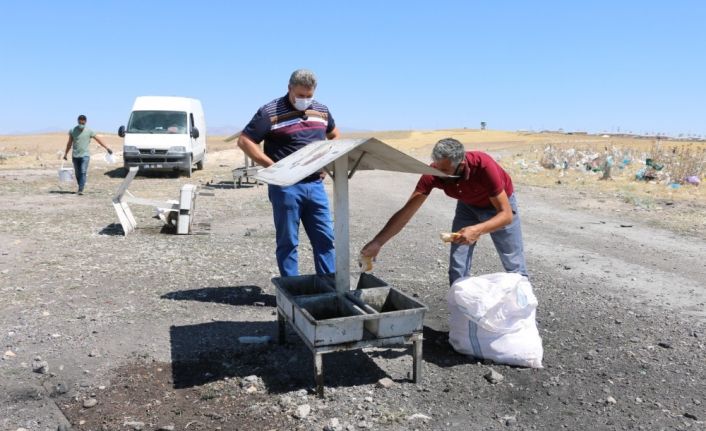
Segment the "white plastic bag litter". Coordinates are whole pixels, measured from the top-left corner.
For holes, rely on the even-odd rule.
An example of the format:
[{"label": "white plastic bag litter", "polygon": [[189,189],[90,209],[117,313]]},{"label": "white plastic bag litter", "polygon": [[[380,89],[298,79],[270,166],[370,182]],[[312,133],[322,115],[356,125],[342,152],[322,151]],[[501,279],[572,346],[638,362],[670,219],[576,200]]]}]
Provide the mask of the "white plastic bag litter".
[{"label": "white plastic bag litter", "polygon": [[482,276],[461,278],[450,289],[448,294],[450,334],[449,341],[453,348],[460,353],[491,360],[497,363],[535,368],[542,368],[543,350],[535,319],[537,300],[532,291],[532,286],[527,278],[515,273],[497,273]]}]

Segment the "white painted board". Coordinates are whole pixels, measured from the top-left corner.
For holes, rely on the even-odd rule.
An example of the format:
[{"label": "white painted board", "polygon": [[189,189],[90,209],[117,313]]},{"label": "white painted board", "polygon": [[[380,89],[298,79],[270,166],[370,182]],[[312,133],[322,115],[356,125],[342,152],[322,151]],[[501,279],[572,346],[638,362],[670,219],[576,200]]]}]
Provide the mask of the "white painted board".
[{"label": "white painted board", "polygon": [[349,169],[364,170],[383,170],[419,174],[428,174],[443,177],[448,177],[444,173],[427,165],[375,138],[344,139],[317,141],[311,143],[271,166],[258,172],[255,178],[266,183],[281,186],[288,186],[296,183],[314,173],[320,171],[325,167],[333,171],[333,161],[347,155]]}]

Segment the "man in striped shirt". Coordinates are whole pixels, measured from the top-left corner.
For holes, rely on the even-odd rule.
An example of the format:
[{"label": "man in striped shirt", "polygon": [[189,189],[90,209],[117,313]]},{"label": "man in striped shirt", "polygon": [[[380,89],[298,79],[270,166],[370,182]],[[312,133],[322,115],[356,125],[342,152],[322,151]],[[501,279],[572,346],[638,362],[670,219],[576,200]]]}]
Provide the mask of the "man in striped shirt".
[{"label": "man in striped shirt", "polygon": [[[287,94],[262,106],[243,130],[237,144],[250,158],[263,167],[268,167],[314,141],[338,138],[339,132],[327,107],[313,99],[317,84],[316,76],[311,71],[300,69],[293,72],[290,78]],[[273,210],[273,215],[276,232],[276,256],[281,276],[298,276],[298,234],[301,222],[312,244],[316,274],[335,273],[335,256],[331,215],[327,197],[323,184],[323,174],[316,173],[291,186],[283,187],[268,184],[268,194]],[[264,139],[264,151],[258,146]]]}]

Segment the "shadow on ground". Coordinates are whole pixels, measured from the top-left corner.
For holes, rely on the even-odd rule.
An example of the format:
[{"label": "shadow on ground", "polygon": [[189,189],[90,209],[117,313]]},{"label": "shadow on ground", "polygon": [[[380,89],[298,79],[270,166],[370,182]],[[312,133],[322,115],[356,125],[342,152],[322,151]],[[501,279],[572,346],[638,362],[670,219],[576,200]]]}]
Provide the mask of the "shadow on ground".
[{"label": "shadow on ground", "polygon": [[[479,359],[469,356],[457,353],[448,342],[448,332],[436,330],[428,326],[424,326],[423,333],[423,358],[424,362],[431,363],[443,368],[452,367],[457,365],[472,364],[477,363]],[[404,351],[398,350],[381,350],[369,352],[370,357],[378,357],[388,359],[392,359],[411,354],[409,350]]]},{"label": "shadow on ground", "polygon": [[[157,178],[177,178],[181,175],[179,171],[167,170],[146,170],[140,169],[136,177]],[[124,178],[127,174],[128,170],[123,167],[120,167],[107,171],[103,174],[111,178]]]},{"label": "shadow on ground", "polygon": [[274,307],[277,303],[274,295],[263,293],[263,289],[259,286],[247,285],[242,286],[216,287],[203,288],[170,292],[161,296],[162,299],[181,300],[188,300],[204,302],[211,302],[232,305],[259,305]]},{"label": "shadow on ground", "polygon": [[125,178],[127,171],[125,168],[121,167],[106,171],[104,174],[110,178]]},{"label": "shadow on ground", "polygon": [[[239,344],[238,336],[270,336],[273,341],[277,339],[277,322],[234,321],[230,322],[213,322],[183,326],[170,327],[172,375],[174,389],[188,388],[227,378],[256,375],[262,379],[269,392],[280,393],[314,386],[313,355],[290,329],[288,333],[288,343],[281,345],[272,342],[265,344]],[[366,353],[359,350],[333,353],[323,355],[324,378],[326,387],[339,387],[372,384],[386,375]]]},{"label": "shadow on ground", "polygon": [[124,232],[121,224],[117,223],[111,223],[99,231],[99,235],[114,236],[124,236]]},{"label": "shadow on ground", "polygon": [[238,185],[236,185],[234,181],[220,181],[217,183],[210,183],[204,186],[205,189],[225,189],[248,188],[252,188],[256,186],[256,183],[246,183],[244,182]]}]

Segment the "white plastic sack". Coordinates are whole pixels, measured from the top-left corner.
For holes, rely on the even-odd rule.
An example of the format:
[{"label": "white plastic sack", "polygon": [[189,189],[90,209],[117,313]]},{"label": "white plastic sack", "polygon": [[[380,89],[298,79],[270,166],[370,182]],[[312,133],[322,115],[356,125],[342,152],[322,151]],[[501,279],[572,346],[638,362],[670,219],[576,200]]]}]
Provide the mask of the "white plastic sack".
[{"label": "white plastic sack", "polygon": [[491,360],[498,363],[536,368],[542,368],[543,350],[535,319],[537,300],[532,291],[532,286],[527,278],[515,273],[496,273],[482,276],[461,278],[450,289],[448,294],[450,334],[449,341],[453,348],[460,353]]}]

